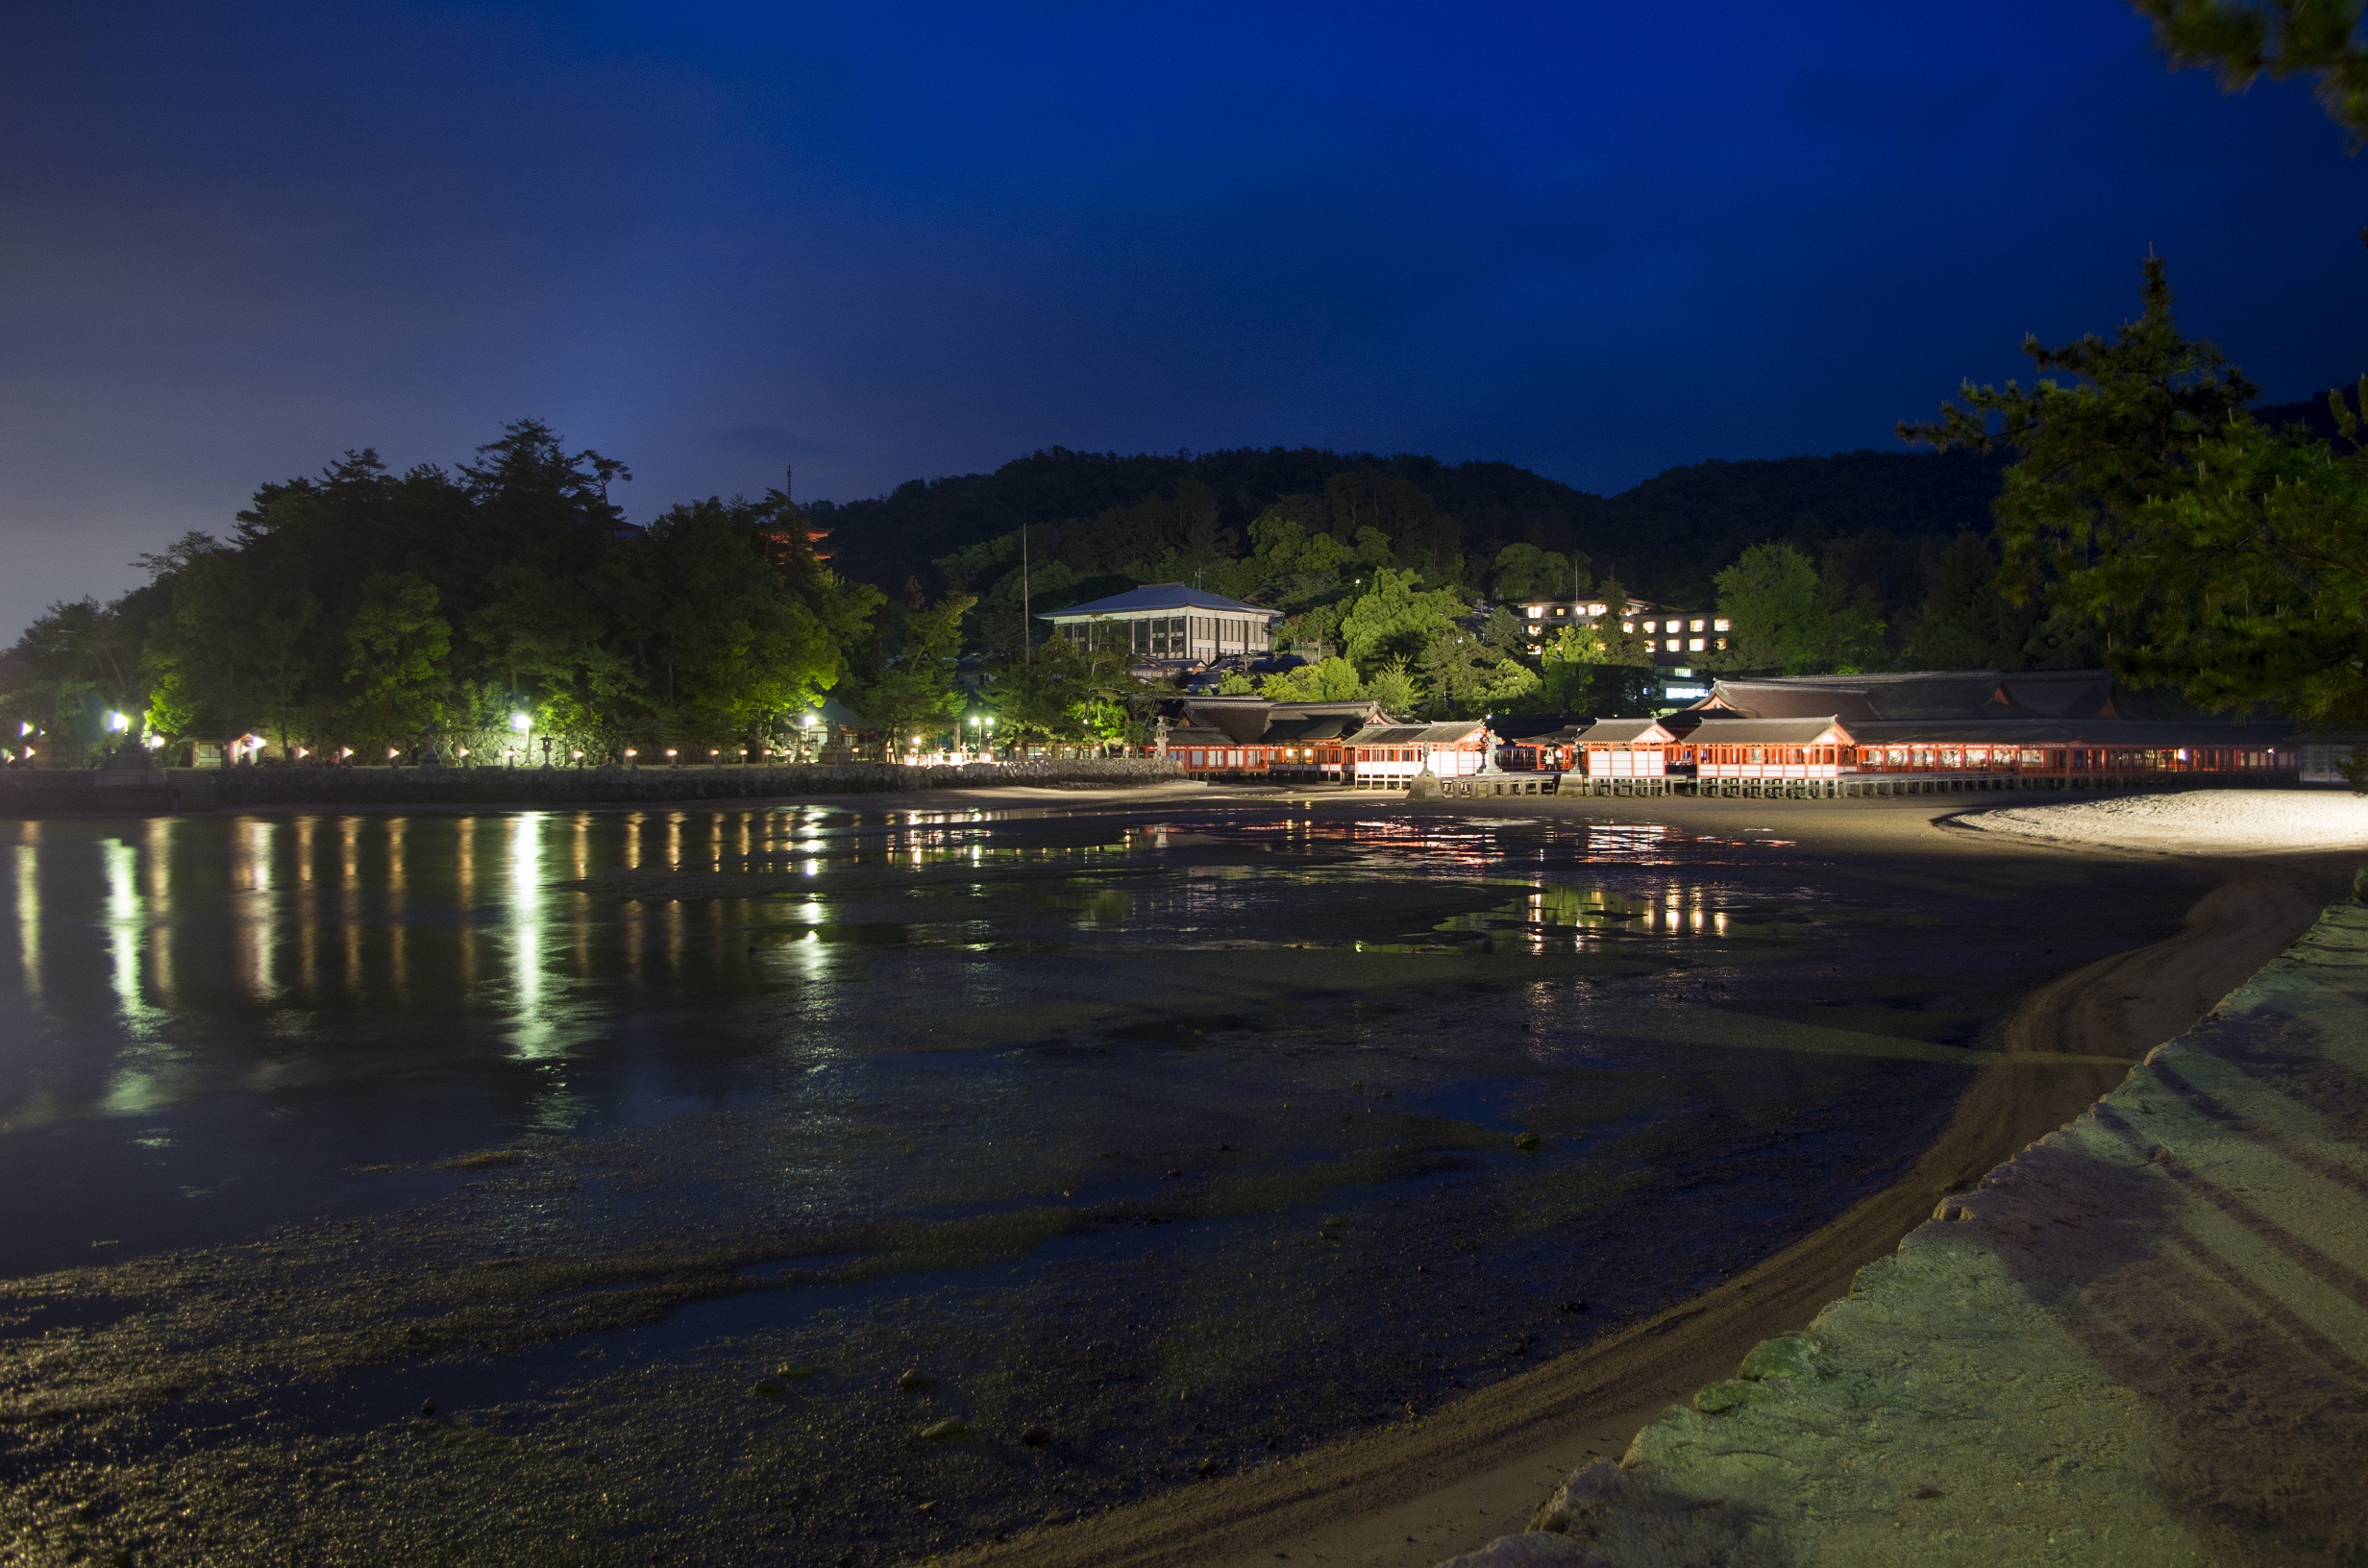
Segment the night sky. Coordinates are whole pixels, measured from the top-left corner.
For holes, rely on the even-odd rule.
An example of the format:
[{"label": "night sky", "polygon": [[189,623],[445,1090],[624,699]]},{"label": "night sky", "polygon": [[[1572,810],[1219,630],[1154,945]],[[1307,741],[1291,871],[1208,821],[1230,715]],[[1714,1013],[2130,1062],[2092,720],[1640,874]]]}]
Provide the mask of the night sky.
[{"label": "night sky", "polygon": [[373,444],[392,462],[451,461],[526,413],[630,464],[635,518],[689,496],[762,489],[794,460],[802,495],[849,499],[1052,446],[1128,451],[1296,443],[1511,460],[1601,492],[1689,461],[1887,446],[1895,419],[1925,414],[1963,378],[2014,375],[2023,332],[2060,338],[2125,318],[2150,243],[2168,258],[2189,330],[2216,337],[2278,399],[2363,369],[2368,164],[2294,82],[2226,98],[2205,73],[2169,74],[2123,0],[2009,0],[1982,5],[1222,6],[80,4],[12,9],[0,84],[0,640],[55,599],[131,586],[130,557],[197,527],[219,531],[254,486]]}]

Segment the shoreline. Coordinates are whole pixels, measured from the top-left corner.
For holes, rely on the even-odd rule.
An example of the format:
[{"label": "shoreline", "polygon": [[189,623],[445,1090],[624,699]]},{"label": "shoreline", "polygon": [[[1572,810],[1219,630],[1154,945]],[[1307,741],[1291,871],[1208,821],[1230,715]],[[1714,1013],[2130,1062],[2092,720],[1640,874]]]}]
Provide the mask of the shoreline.
[{"label": "shoreline", "polygon": [[2368,1060],[2368,991],[2360,980],[2368,909],[2347,896],[2183,1034],[2155,1047],[2108,1095],[1945,1201],[1804,1330],[1758,1344],[1735,1371],[1647,1424],[1621,1455],[1584,1465],[1541,1507],[1530,1526],[1443,1568],[1558,1562],[1815,1560],[1885,1568],[2011,1560],[2158,1568],[2358,1561],[2363,1519],[2351,1491],[2363,1432],[2358,1251],[2368,1192],[2358,1177],[2359,1073]]},{"label": "shoreline", "polygon": [[[1438,815],[1550,816],[1736,831],[1738,814],[1819,854],[1934,857],[1970,869],[1984,859],[2031,857],[2074,865],[2186,860],[2212,879],[2172,934],[2066,972],[2025,997],[1999,1021],[1989,1042],[2001,1055],[1964,1089],[1946,1129],[1898,1180],[1741,1275],[1629,1328],[1462,1398],[1417,1421],[1353,1436],[1276,1465],[1161,1494],[1096,1517],[956,1554],[951,1560],[983,1568],[1242,1568],[1277,1561],[1422,1568],[1521,1530],[1552,1487],[1591,1458],[1616,1457],[1643,1426],[1706,1384],[1727,1377],[1756,1343],[1804,1326],[1952,1192],[1966,1190],[1996,1165],[2096,1103],[2153,1047],[2175,1037],[2300,936],[2348,885],[2355,852],[2205,857],[2036,841],[1952,826],[1967,807],[1930,799],[1862,803],[1838,814],[1829,802],[1559,799],[1551,796],[1416,806]],[[2013,1056],[2048,1053],[2115,1057],[2115,1066],[2015,1065]]]},{"label": "shoreline", "polygon": [[192,769],[117,768],[0,769],[0,819],[123,815],[159,816],[264,810],[530,810],[704,805],[716,807],[1032,788],[1053,794],[1105,792],[1193,782],[1165,759],[1123,757],[1018,760],[925,767],[892,763],[654,765],[646,768],[280,766]]}]

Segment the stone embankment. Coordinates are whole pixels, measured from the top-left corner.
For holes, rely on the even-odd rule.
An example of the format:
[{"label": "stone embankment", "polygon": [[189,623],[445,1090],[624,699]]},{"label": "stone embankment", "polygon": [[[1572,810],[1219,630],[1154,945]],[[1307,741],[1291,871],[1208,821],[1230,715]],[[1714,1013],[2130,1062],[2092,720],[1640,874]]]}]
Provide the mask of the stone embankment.
[{"label": "stone embankment", "polygon": [[1802,1332],[1762,1343],[1738,1371],[1644,1428],[1622,1458],[1582,1468],[1542,1508],[1532,1530],[1456,1560],[1454,1568],[1804,1565],[1836,1568],[2059,1563],[2107,1568],[2357,1563],[2368,1558],[2368,1506],[2358,1486],[2368,1444],[2368,907],[2334,906],[2306,937],[2083,1115],[1952,1198]]},{"label": "stone embankment", "polygon": [[1119,788],[1180,780],[1180,770],[1164,758],[1056,759],[925,767],[872,763],[815,764],[774,767],[609,768],[256,767],[198,770],[170,769],[13,770],[0,772],[0,816],[190,810],[234,807],[436,805],[537,806],[769,798],[986,787]]}]

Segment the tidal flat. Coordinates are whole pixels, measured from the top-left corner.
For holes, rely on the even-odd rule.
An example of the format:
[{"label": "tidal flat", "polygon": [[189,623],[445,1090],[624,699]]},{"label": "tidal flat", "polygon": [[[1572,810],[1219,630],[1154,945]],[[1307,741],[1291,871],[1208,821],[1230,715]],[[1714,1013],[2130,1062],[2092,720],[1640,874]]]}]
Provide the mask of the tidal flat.
[{"label": "tidal flat", "polygon": [[2174,873],[2009,860],[1970,876],[1833,853],[1751,828],[1453,815],[1341,798],[1031,808],[829,806],[47,821],[0,829],[12,961],[1,950],[0,1547],[36,1562],[898,1562],[1069,1519],[1398,1421],[1700,1292],[1885,1187],[1946,1123],[1997,1018],[2034,984],[2175,927]]}]

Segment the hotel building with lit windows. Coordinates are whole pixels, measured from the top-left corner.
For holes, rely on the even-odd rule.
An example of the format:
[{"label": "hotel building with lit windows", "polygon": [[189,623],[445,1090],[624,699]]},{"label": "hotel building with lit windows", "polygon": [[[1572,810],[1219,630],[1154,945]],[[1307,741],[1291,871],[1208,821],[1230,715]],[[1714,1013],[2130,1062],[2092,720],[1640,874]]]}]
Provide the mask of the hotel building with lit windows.
[{"label": "hotel building with lit windows", "polygon": [[[1691,665],[1726,649],[1731,628],[1729,621],[1709,611],[1691,611],[1640,600],[1628,600],[1618,625],[1622,634],[1644,638],[1656,665]],[[1566,626],[1597,625],[1610,613],[1611,605],[1603,600],[1582,597],[1573,600],[1529,600],[1512,601],[1509,605],[1533,631],[1528,652],[1541,653],[1547,639]]]}]

